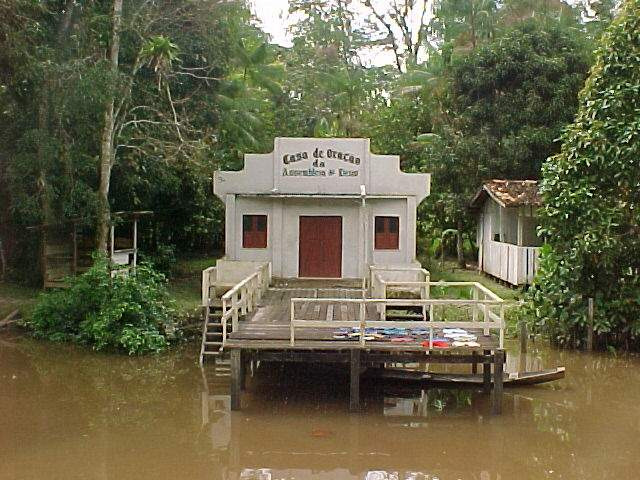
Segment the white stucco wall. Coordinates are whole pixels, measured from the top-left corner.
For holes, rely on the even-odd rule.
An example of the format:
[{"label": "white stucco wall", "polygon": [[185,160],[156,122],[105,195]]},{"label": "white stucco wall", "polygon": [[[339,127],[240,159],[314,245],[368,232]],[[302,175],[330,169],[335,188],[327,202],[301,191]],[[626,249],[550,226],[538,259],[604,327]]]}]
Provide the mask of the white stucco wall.
[{"label": "white stucco wall", "polygon": [[[415,263],[416,228],[416,207],[430,192],[430,174],[405,174],[399,170],[399,156],[370,155],[368,139],[306,139],[277,139],[273,153],[265,155],[246,155],[244,170],[237,172],[216,172],[214,176],[214,192],[225,203],[226,211],[225,229],[226,257],[231,260],[272,261],[273,276],[298,277],[299,231],[299,217],[307,215],[342,216],[342,278],[363,277],[369,264],[390,265],[407,265]],[[400,224],[399,250],[374,250],[375,216],[398,216]],[[267,215],[267,248],[242,248],[242,215]],[[335,158],[338,151],[344,159]]]}]

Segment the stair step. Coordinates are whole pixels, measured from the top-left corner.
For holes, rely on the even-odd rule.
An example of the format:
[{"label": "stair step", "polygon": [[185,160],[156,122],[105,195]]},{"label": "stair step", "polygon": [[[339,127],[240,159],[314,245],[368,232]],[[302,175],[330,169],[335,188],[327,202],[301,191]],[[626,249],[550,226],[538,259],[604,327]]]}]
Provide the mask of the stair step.
[{"label": "stair step", "polygon": [[213,346],[211,345],[220,346],[222,345],[222,342],[218,342],[206,341],[204,342],[205,346]]}]

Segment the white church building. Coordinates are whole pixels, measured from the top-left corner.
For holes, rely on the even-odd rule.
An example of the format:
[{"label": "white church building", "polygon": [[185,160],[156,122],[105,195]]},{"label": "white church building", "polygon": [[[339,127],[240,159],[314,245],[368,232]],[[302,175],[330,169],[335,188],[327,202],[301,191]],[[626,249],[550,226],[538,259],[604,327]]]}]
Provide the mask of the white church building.
[{"label": "white church building", "polygon": [[273,276],[288,278],[364,278],[370,265],[394,266],[416,266],[416,207],[430,194],[430,174],[407,174],[400,170],[399,157],[394,155],[376,155],[371,153],[369,139],[303,138],[275,138],[274,152],[266,154],[246,154],[243,171],[215,171],[213,182],[214,193],[225,203],[225,256],[226,260],[270,262]]}]

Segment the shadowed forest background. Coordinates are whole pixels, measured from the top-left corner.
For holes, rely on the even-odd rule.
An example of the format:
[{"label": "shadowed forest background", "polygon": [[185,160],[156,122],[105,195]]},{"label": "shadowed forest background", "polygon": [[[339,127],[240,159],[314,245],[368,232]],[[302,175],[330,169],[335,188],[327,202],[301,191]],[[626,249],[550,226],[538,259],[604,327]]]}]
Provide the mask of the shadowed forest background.
[{"label": "shadowed forest background", "polygon": [[[440,251],[444,231],[456,229],[445,249],[462,264],[475,256],[475,224],[466,206],[483,179],[540,179],[544,161],[561,152],[561,137],[578,113],[580,93],[600,50],[604,33],[621,7],[613,0],[585,0],[566,3],[559,0],[400,0],[388,2],[367,0],[290,0],[292,48],[272,44],[248,1],[130,0],[94,1],[70,0],[4,0],[0,6],[0,121],[0,238],[5,279],[36,285],[41,281],[39,234],[27,227],[76,219],[93,232],[96,249],[105,249],[111,211],[151,210],[155,213],[141,228],[142,248],[158,265],[169,264],[178,256],[209,254],[223,247],[223,206],[212,195],[211,176],[215,169],[241,169],[244,153],[270,152],[275,136],[370,137],[373,152],[400,155],[403,171],[433,173],[432,196],[419,207],[419,251],[428,258]],[[371,66],[368,53],[376,48],[391,51],[389,66]],[[638,1],[628,1],[625,8],[630,19],[638,9]],[[630,38],[630,54],[638,49],[636,36]],[[594,296],[593,284],[579,293]]]}]

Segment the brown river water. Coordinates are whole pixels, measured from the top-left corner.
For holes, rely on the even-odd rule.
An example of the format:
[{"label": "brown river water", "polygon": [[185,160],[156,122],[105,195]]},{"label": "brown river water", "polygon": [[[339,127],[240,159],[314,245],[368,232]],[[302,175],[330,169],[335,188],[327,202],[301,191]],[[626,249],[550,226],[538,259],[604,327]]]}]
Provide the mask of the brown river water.
[{"label": "brown river water", "polygon": [[229,412],[228,381],[220,364],[217,377],[211,364],[204,376],[198,365],[195,345],[158,357],[134,358],[96,353],[75,347],[39,342],[9,333],[0,334],[0,479],[115,479],[119,480],[242,479],[399,479],[479,479],[640,479],[640,357],[558,351],[537,344],[526,358],[519,358],[516,346],[508,348],[508,371],[566,365],[566,379],[539,386],[505,390],[503,416],[489,416],[489,397],[472,390],[400,388],[371,381],[362,384],[363,413],[348,414],[348,378],[333,369],[313,366],[283,368],[276,364],[259,366],[243,397],[243,411]]}]

